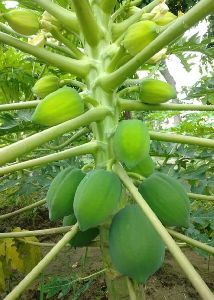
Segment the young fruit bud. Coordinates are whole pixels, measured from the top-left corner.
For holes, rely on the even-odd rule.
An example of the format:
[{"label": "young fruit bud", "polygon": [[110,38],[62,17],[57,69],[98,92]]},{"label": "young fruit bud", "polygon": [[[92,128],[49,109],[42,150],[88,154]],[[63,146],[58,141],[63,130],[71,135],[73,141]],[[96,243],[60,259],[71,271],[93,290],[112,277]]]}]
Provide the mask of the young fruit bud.
[{"label": "young fruit bud", "polygon": [[78,116],[84,112],[84,103],[82,99],[75,89],[68,87],[63,87],[45,97],[40,103],[37,107],[32,117],[32,122],[46,126],[53,126]]},{"label": "young fruit bud", "polygon": [[141,120],[133,119],[131,120],[124,120],[120,122],[115,132],[113,139],[113,145],[116,158],[127,166],[127,168],[132,168],[136,166],[143,158],[147,157],[149,153],[150,143],[150,139],[148,130],[144,123]]},{"label": "young fruit bud", "polygon": [[124,38],[123,43],[124,46],[129,53],[134,56],[135,55],[143,49],[158,36],[159,31],[159,27],[156,23],[152,21],[147,20],[145,21],[141,21],[134,24],[129,28]]},{"label": "young fruit bud", "polygon": [[153,18],[153,20],[157,25],[162,26],[166,25],[171,22],[175,20],[177,17],[177,16],[170,12],[166,12],[165,14],[161,14],[157,15]]},{"label": "young fruit bud", "polygon": [[155,166],[154,162],[150,156],[148,156],[145,158],[137,164],[134,168],[130,169],[131,172],[137,173],[145,177],[149,177],[154,171],[155,170]]},{"label": "young fruit bud", "polygon": [[153,65],[155,64],[161,60],[166,58],[167,57],[166,52],[167,54],[167,48],[163,48],[162,50],[158,52],[153,56],[145,63]]},{"label": "young fruit bud", "polygon": [[53,16],[46,11],[42,14],[41,23],[40,21],[42,28],[44,24],[49,23],[54,26],[58,28],[58,29],[62,29],[60,28],[62,27],[60,22]]},{"label": "young fruit bud", "polygon": [[152,104],[158,104],[166,102],[171,99],[175,99],[176,97],[176,91],[174,87],[168,83],[159,80],[153,79],[144,79],[139,88],[139,93],[140,99],[143,103]]},{"label": "young fruit bud", "polygon": [[48,95],[49,94],[55,91],[60,87],[59,84],[60,81],[58,77],[54,75],[48,75],[39,79],[35,84],[32,89],[33,93],[37,96],[42,99]]},{"label": "young fruit bud", "polygon": [[38,32],[40,26],[39,21],[38,13],[31,10],[25,9],[14,9],[3,15],[4,18],[8,23],[11,28],[18,33],[28,36],[35,34]]}]

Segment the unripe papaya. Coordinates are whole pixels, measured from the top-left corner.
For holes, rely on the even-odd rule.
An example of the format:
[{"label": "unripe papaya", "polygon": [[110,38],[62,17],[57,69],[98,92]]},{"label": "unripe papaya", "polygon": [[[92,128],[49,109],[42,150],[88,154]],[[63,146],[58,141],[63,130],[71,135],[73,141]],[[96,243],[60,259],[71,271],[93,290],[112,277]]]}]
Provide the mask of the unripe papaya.
[{"label": "unripe papaya", "polygon": [[106,220],[113,212],[119,202],[121,193],[122,187],[121,183],[118,177],[114,173],[104,170],[100,169],[98,170],[94,170],[89,172],[81,182],[76,191],[74,201],[74,213],[78,221],[79,226],[82,231],[95,227],[106,221]]},{"label": "unripe papaya", "polygon": [[136,166],[139,162],[149,154],[150,143],[150,139],[148,130],[145,124],[141,120],[133,119],[131,120],[124,120],[120,122],[115,132],[113,139],[113,145],[116,158],[120,161],[124,163],[128,168],[132,168]]},{"label": "unripe papaya", "polygon": [[166,174],[158,173],[154,173],[149,177],[142,182],[139,187],[139,191],[142,195],[151,208],[155,213],[162,223],[166,226],[173,226],[188,227],[190,218],[190,205],[188,197],[186,192],[181,184],[177,180]]},{"label": "unripe papaya", "polygon": [[[97,228],[92,228],[82,232],[83,231],[78,231],[76,235],[69,242],[72,247],[84,247],[88,246],[91,242],[93,240],[97,237],[99,233],[99,229]],[[63,218],[63,226],[69,226],[74,225],[77,221],[74,215],[75,214],[73,214]]]},{"label": "unripe papaya", "polygon": [[54,221],[69,215],[73,212],[73,206],[74,196],[77,188],[83,178],[86,174],[79,169],[71,167],[67,167],[67,168],[61,171],[54,179],[51,184],[47,193],[46,201],[47,201],[49,212],[49,217],[51,221]]},{"label": "unripe papaya", "polygon": [[165,253],[165,246],[161,239],[144,213],[138,205],[128,205],[117,213],[114,217],[110,228],[109,241],[110,254],[114,266],[120,273],[133,279],[139,283],[143,283],[155,272],[160,268],[163,262]]},{"label": "unripe papaya", "polygon": [[46,75],[38,80],[35,84],[32,89],[33,93],[41,99],[42,99],[51,93],[57,90],[60,86],[59,87],[60,80],[57,76],[53,75]]},{"label": "unripe papaya", "polygon": [[153,18],[153,20],[157,25],[162,26],[166,25],[175,20],[176,18],[177,20],[177,16],[170,12],[166,12],[165,14],[160,14]]},{"label": "unripe papaya", "polygon": [[176,91],[174,87],[168,83],[160,80],[154,79],[146,79],[144,80],[143,80],[139,88],[139,93],[140,99],[143,103],[152,104],[158,104],[166,102],[171,99],[177,98],[176,97]]},{"label": "unripe papaya", "polygon": [[131,172],[137,173],[145,177],[147,177],[151,175],[154,171],[155,170],[155,166],[154,162],[150,156],[147,156],[137,164],[134,168],[130,169]]},{"label": "unripe papaya", "polygon": [[134,24],[130,26],[124,38],[123,43],[124,46],[129,53],[134,56],[135,55],[142,50],[152,41],[157,37],[159,32],[159,28],[157,24],[155,22],[148,20],[144,20],[146,21],[141,21]]},{"label": "unripe papaya", "polygon": [[39,20],[38,13],[31,10],[25,9],[14,9],[2,15],[4,18],[8,23],[11,28],[18,33],[29,36],[37,33],[39,29],[40,25],[39,24]]},{"label": "unripe papaya", "polygon": [[75,89],[68,87],[63,87],[50,94],[43,99],[36,108],[31,120],[35,123],[47,126],[52,126],[68,120],[73,118],[83,113],[84,111],[84,103],[82,99]]}]

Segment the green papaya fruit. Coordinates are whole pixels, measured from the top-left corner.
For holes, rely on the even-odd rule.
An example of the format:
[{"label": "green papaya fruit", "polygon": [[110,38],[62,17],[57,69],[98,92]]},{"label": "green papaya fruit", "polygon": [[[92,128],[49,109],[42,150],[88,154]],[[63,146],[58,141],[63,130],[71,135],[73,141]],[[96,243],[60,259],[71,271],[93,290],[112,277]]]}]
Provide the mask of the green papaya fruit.
[{"label": "green papaya fruit", "polygon": [[131,204],[119,211],[114,217],[110,228],[109,239],[109,246],[112,262],[116,269],[118,271],[122,274],[127,276],[133,279],[139,283],[145,283],[148,278],[161,267],[164,259],[165,251],[165,247],[163,242],[144,213],[138,205]]},{"label": "green papaya fruit", "polygon": [[50,94],[43,99],[36,108],[31,120],[35,123],[46,126],[53,126],[73,118],[83,113],[84,111],[84,103],[82,99],[75,89],[68,87],[63,87]]},{"label": "green papaya fruit", "polygon": [[158,36],[159,32],[159,26],[154,22],[149,20],[145,20],[136,23],[130,26],[125,35],[123,42],[123,44],[126,49],[130,54],[134,56],[135,55],[142,50]]},{"label": "green papaya fruit", "polygon": [[166,12],[165,14],[159,14],[153,18],[153,20],[156,24],[160,26],[164,26],[168,24],[178,18],[177,17],[177,16],[170,12]]},{"label": "green papaya fruit", "polygon": [[141,120],[133,119],[131,120],[124,120],[120,122],[115,132],[113,139],[113,146],[116,158],[120,161],[124,163],[128,168],[132,168],[136,166],[141,160],[148,156],[150,147],[150,139],[148,130],[145,124]]},{"label": "green papaya fruit", "polygon": [[[84,247],[88,246],[91,242],[93,240],[97,237],[99,233],[99,229],[97,228],[91,228],[83,232],[82,231],[78,231],[76,235],[69,242],[72,247]],[[77,221],[74,214],[70,215],[63,218],[63,226],[69,226],[74,225]]]},{"label": "green papaya fruit", "polygon": [[33,93],[41,99],[45,97],[49,94],[57,90],[60,86],[59,87],[60,80],[57,76],[53,75],[46,75],[38,80],[35,84],[32,89]]},{"label": "green papaya fruit", "polygon": [[158,104],[166,102],[171,99],[177,98],[176,97],[176,91],[174,87],[168,83],[160,80],[154,79],[144,79],[139,87],[139,95],[140,99],[143,103],[152,104]]},{"label": "green papaya fruit", "polygon": [[78,187],[75,194],[73,208],[74,206],[74,213],[78,221],[79,226],[82,231],[84,231],[90,228],[95,227],[106,221],[106,220],[113,212],[119,202],[121,193],[122,187],[121,183],[118,177],[114,173],[104,170],[100,169],[98,170],[94,170],[89,172],[81,182]]},{"label": "green papaya fruit", "polygon": [[149,177],[142,182],[139,187],[139,191],[142,195],[145,200],[160,220],[165,226],[173,226],[188,227],[190,218],[190,205],[188,197],[186,192],[181,184],[177,180],[166,174],[160,173],[154,173]]},{"label": "green papaya fruit", "polygon": [[2,15],[4,18],[8,23],[11,28],[18,33],[21,34],[28,36],[35,34],[38,32],[40,26],[39,21],[38,13],[34,11],[26,9],[14,9]]},{"label": "green papaya fruit", "polygon": [[59,173],[57,175],[51,183],[47,193],[46,200],[48,205],[49,213],[49,217],[51,221],[54,221],[64,217],[65,216],[70,215],[73,211],[73,206],[74,196],[77,188],[79,184],[86,174],[79,169],[71,167],[67,167],[67,168],[63,170]]},{"label": "green papaya fruit", "polygon": [[131,169],[129,170],[132,172],[137,173],[145,177],[147,177],[151,175],[154,171],[155,170],[155,166],[154,162],[150,156],[147,156],[142,160],[134,167]]}]

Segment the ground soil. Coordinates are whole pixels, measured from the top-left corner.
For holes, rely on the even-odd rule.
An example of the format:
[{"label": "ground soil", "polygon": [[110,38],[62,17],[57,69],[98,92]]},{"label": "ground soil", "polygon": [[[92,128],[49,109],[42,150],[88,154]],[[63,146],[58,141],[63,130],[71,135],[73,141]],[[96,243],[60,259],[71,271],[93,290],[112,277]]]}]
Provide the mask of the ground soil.
[{"label": "ground soil", "polygon": [[[144,288],[147,300],[196,300],[200,298],[173,258],[171,254],[167,251],[165,262],[160,270],[153,275],[147,282]],[[54,276],[62,278],[76,274],[76,276],[83,277],[94,273],[102,269],[102,265],[99,248],[94,247],[89,249],[84,266],[83,261],[85,253],[85,248],[74,249],[66,246],[63,251],[59,254],[44,272],[42,279],[45,284],[50,283]],[[27,213],[6,220],[1,222],[1,232],[6,232],[17,226],[26,229],[32,230],[53,227],[61,225],[60,223],[51,224],[48,220],[47,210],[43,207],[36,210],[36,217],[32,220],[32,216]],[[209,261],[193,252],[191,248],[183,248],[184,252],[191,262],[210,288],[214,291],[214,257],[211,257]],[[93,279],[85,292],[79,297],[72,291],[60,299],[73,300],[107,300],[107,293],[104,279],[104,275],[99,275]],[[44,293],[43,298],[38,288],[41,287],[41,277],[21,296],[20,300],[41,300],[48,299]],[[40,237],[41,242],[55,242],[60,239],[60,236]],[[11,288],[17,284],[23,277],[18,276],[15,280],[10,281]],[[82,281],[76,288],[82,289],[86,287],[87,281]],[[42,250],[44,256],[50,248],[44,247]],[[1,292],[0,299],[4,300],[6,293]],[[57,294],[49,299],[58,299]],[[4,207],[4,213],[7,211]],[[3,213],[0,208],[0,214]]]}]

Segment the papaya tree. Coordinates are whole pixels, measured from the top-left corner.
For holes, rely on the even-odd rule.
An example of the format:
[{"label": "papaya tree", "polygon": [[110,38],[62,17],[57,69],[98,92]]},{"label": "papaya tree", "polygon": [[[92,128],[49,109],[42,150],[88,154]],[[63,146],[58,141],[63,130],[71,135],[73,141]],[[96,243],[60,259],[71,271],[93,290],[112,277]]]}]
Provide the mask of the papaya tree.
[{"label": "papaya tree", "polygon": [[[1,15],[1,22],[0,42],[37,58],[41,64],[53,66],[72,77],[61,82],[56,75],[48,74],[37,81],[33,88],[33,93],[37,96],[36,100],[0,105],[0,111],[33,108],[32,122],[40,126],[38,132],[0,149],[0,174],[2,175],[28,168],[37,167],[55,161],[92,153],[94,160],[93,166],[87,165],[81,169],[68,167],[58,174],[51,184],[46,199],[51,220],[63,220],[63,227],[53,230],[66,234],[27,276],[21,281],[5,299],[17,299],[68,242],[73,246],[85,246],[98,236],[104,267],[109,299],[145,299],[142,286],[151,275],[161,267],[167,247],[201,297],[206,300],[214,299],[214,295],[172,238],[178,237],[213,254],[214,248],[178,234],[170,227],[189,227],[190,201],[182,185],[176,180],[165,174],[154,172],[154,164],[149,155],[151,140],[197,145],[210,148],[214,148],[214,143],[211,139],[149,131],[142,119],[131,119],[131,112],[125,121],[122,112],[164,110],[213,110],[213,105],[165,104],[168,100],[176,98],[176,92],[173,86],[160,80],[137,77],[137,71],[146,63],[154,64],[165,55],[165,49],[189,29],[214,11],[214,0],[202,0],[184,14],[178,16],[168,11],[167,5],[161,0],[155,0],[142,8],[140,0],[127,1],[105,0],[72,0],[64,1],[36,0],[31,3],[19,0],[20,8],[7,11]],[[69,132],[80,129],[80,134],[76,138],[85,133],[85,126],[90,133],[91,141],[61,151],[37,158],[15,163],[13,162],[42,145]],[[29,233],[1,233],[0,237],[18,237]],[[137,92],[139,99],[133,99],[129,94]]]}]

